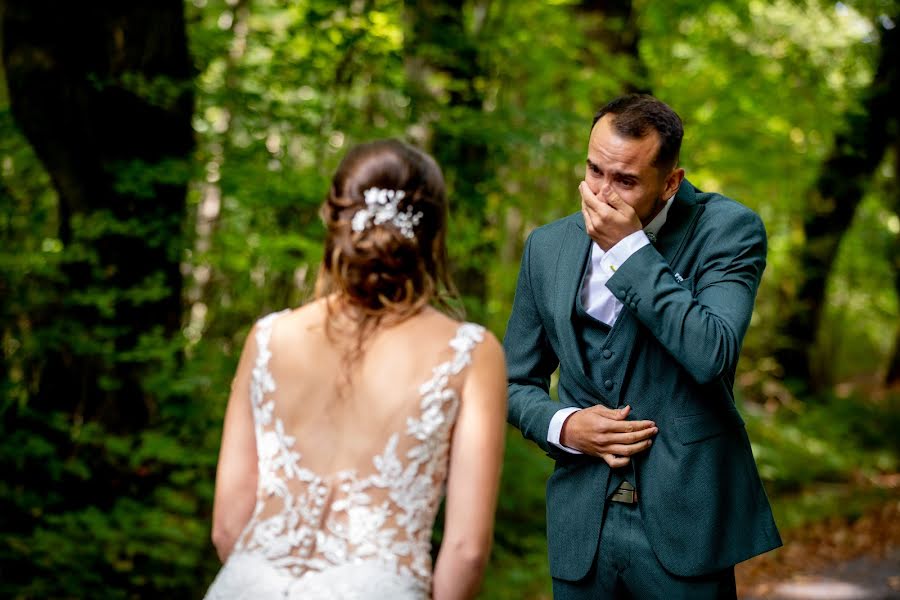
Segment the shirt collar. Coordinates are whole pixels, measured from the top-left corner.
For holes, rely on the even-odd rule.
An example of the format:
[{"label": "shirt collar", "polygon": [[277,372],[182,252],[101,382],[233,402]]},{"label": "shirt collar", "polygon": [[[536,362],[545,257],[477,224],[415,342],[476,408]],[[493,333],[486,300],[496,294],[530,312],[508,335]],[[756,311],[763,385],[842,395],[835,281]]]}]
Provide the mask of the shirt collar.
[{"label": "shirt collar", "polygon": [[667,218],[667,214],[674,200],[675,194],[673,194],[666,202],[664,206],[660,211],[643,229],[648,236],[653,242],[665,223]]}]

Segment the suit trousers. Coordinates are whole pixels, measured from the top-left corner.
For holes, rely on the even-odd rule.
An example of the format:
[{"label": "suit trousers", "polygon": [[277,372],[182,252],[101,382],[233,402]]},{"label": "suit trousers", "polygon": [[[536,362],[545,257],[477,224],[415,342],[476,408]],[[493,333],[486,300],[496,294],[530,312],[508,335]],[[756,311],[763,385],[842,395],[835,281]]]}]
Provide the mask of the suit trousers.
[{"label": "suit trousers", "polygon": [[648,541],[638,505],[607,501],[604,518],[594,564],[584,579],[575,582],[553,579],[553,600],[644,600],[663,599],[667,600],[684,599],[696,600],[711,599],[736,599],[734,567],[713,574],[696,577],[681,577],[668,572],[657,559]]}]

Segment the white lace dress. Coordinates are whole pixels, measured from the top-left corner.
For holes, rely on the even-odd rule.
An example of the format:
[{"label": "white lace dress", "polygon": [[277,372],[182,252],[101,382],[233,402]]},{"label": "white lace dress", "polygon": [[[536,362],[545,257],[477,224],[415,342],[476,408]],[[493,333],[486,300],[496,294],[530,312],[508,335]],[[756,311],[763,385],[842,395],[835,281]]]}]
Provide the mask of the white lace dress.
[{"label": "white lace dress", "polygon": [[420,402],[406,418],[403,430],[388,432],[386,445],[364,468],[344,470],[324,477],[304,467],[302,456],[295,449],[295,440],[287,434],[271,396],[277,385],[268,368],[270,353],[268,346],[273,322],[281,313],[275,313],[260,320],[256,335],[258,354],[251,377],[251,397],[257,445],[259,478],[255,511],[231,554],[207,592],[206,599],[268,598],[302,599],[419,599],[431,596],[431,532],[446,482],[451,433],[458,409],[459,398],[448,382],[471,362],[471,351],[483,337],[484,328],[464,322],[450,342],[453,357],[435,367],[431,378],[419,387]]}]

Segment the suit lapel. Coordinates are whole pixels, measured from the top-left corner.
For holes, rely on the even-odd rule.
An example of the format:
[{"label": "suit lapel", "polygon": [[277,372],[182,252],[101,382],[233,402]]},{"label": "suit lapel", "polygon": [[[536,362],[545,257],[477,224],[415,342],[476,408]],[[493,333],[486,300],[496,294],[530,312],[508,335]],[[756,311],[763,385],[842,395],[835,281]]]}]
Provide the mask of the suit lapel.
[{"label": "suit lapel", "polygon": [[584,228],[582,217],[578,214],[574,220],[569,222],[558,259],[556,276],[557,302],[554,312],[556,317],[561,349],[566,355],[561,362],[572,375],[575,381],[591,396],[603,397],[598,388],[585,374],[584,366],[574,325],[574,315],[576,296],[579,292],[586,261],[589,260],[591,241]]},{"label": "suit lapel", "polygon": [[697,189],[685,179],[681,184],[655,244],[657,250],[673,268],[687,242],[699,216],[702,212],[703,206],[697,203],[696,196]]},{"label": "suit lapel", "polygon": [[[575,307],[576,294],[580,292],[579,288],[582,278],[586,261],[589,254],[591,241],[584,230],[582,222],[579,217],[577,226],[575,222],[569,222],[558,260],[556,275],[557,300],[558,304],[553,313],[557,316],[562,345],[565,348],[577,348],[572,318]],[[574,354],[581,354],[576,351]]]}]

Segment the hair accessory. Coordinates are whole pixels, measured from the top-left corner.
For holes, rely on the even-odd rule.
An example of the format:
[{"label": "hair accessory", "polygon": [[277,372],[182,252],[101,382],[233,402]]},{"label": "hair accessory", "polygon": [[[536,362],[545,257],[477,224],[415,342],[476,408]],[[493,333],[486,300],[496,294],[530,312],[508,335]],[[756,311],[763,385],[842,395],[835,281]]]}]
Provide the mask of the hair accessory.
[{"label": "hair accessory", "polygon": [[410,240],[414,238],[413,226],[417,226],[423,216],[422,212],[413,213],[412,206],[408,206],[405,212],[399,211],[399,203],[405,196],[405,192],[401,190],[392,190],[373,187],[364,191],[366,207],[358,210],[353,216],[351,222],[352,231],[360,232],[373,225],[379,225],[389,222],[399,229],[402,235]]}]

